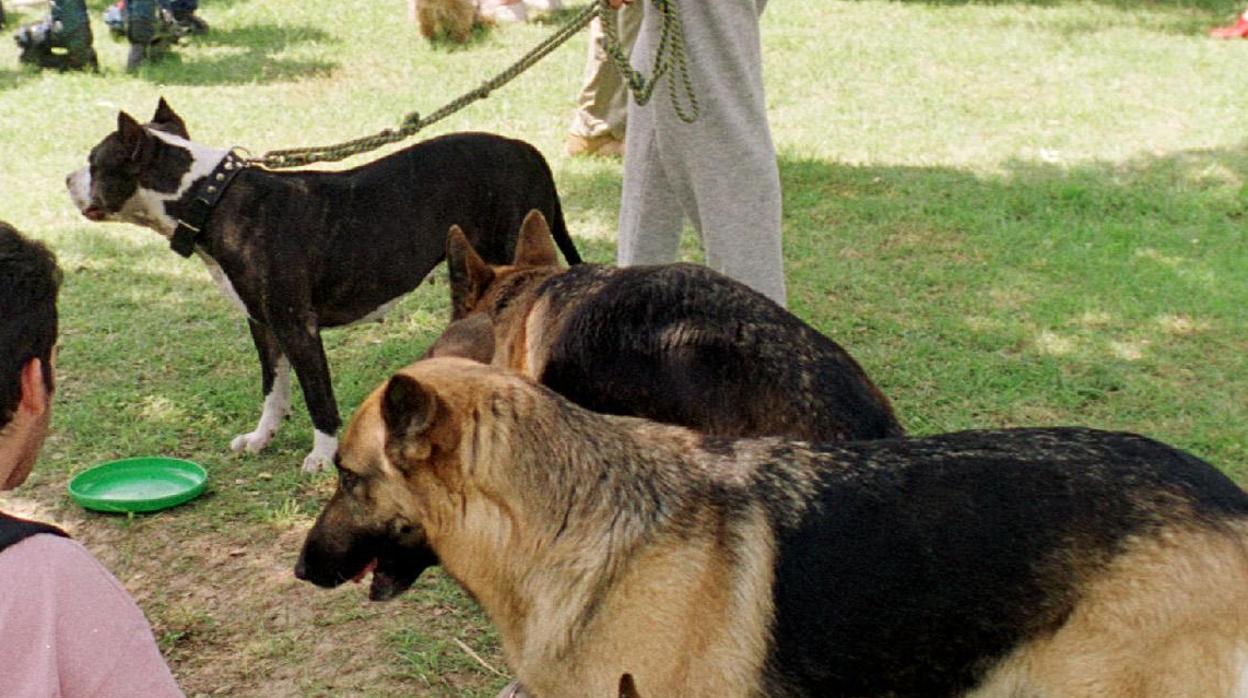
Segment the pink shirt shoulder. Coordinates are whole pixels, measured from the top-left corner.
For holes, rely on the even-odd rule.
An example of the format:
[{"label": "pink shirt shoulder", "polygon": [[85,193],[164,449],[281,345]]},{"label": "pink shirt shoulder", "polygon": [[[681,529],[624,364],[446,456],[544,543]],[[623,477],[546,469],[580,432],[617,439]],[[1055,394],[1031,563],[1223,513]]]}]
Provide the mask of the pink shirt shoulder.
[{"label": "pink shirt shoulder", "polygon": [[0,553],[0,663],[0,696],[7,698],[157,698],[183,696],[157,647],[146,618],[120,583],[82,545],[70,539],[44,534],[32,536]]}]

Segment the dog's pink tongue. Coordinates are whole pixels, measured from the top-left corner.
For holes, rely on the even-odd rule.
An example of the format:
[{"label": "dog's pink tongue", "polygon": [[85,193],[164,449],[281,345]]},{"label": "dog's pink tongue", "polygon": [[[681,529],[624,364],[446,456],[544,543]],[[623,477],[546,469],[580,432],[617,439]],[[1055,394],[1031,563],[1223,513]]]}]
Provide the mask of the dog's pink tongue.
[{"label": "dog's pink tongue", "polygon": [[377,560],[373,559],[351,580],[355,583],[359,583],[371,572],[377,567]]}]

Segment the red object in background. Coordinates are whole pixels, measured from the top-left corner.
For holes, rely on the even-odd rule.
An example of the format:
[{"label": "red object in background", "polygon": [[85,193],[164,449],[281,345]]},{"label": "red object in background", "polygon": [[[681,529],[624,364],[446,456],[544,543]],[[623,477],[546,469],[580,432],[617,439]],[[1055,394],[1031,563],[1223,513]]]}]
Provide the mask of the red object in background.
[{"label": "red object in background", "polygon": [[1248,37],[1248,10],[1240,16],[1235,24],[1228,26],[1214,28],[1210,31],[1210,35],[1215,38],[1231,39],[1232,38],[1244,38]]}]

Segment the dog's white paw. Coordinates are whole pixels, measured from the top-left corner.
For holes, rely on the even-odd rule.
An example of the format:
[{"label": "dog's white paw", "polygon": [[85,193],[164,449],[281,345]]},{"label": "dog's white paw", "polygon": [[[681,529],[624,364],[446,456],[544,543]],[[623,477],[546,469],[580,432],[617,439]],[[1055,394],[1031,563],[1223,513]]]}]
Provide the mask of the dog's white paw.
[{"label": "dog's white paw", "polygon": [[337,450],[337,441],[336,437],[315,430],[313,448],[304,459],[302,469],[304,473],[316,473],[324,470],[331,465]]},{"label": "dog's white paw", "polygon": [[288,361],[283,357],[276,363],[274,383],[265,399],[260,420],[253,431],[235,437],[231,442],[231,450],[235,453],[247,452],[253,454],[260,452],[270,444],[283,420],[290,413],[290,374]]},{"label": "dog's white paw", "polygon": [[231,442],[230,447],[234,453],[239,453],[246,452],[252,454],[258,453],[267,447],[274,435],[274,430],[258,430],[236,436]]},{"label": "dog's white paw", "polygon": [[331,461],[320,454],[313,451],[308,454],[305,458],[302,465],[302,471],[306,473],[312,474],[321,472],[329,466]]}]

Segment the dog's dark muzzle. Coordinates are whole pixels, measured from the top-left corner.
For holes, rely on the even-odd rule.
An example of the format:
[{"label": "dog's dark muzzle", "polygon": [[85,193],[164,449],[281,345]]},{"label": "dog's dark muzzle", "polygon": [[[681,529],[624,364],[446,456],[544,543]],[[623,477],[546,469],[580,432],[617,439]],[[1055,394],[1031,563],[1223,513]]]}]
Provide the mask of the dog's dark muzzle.
[{"label": "dog's dark muzzle", "polygon": [[397,597],[411,586],[426,568],[439,564],[435,553],[425,545],[400,545],[378,537],[370,536],[358,538],[338,551],[335,546],[325,544],[314,527],[305,542],[294,570],[297,578],[325,588],[334,588],[349,580],[360,582],[371,571],[372,577],[369,589],[369,599],[375,601],[385,601]]}]

